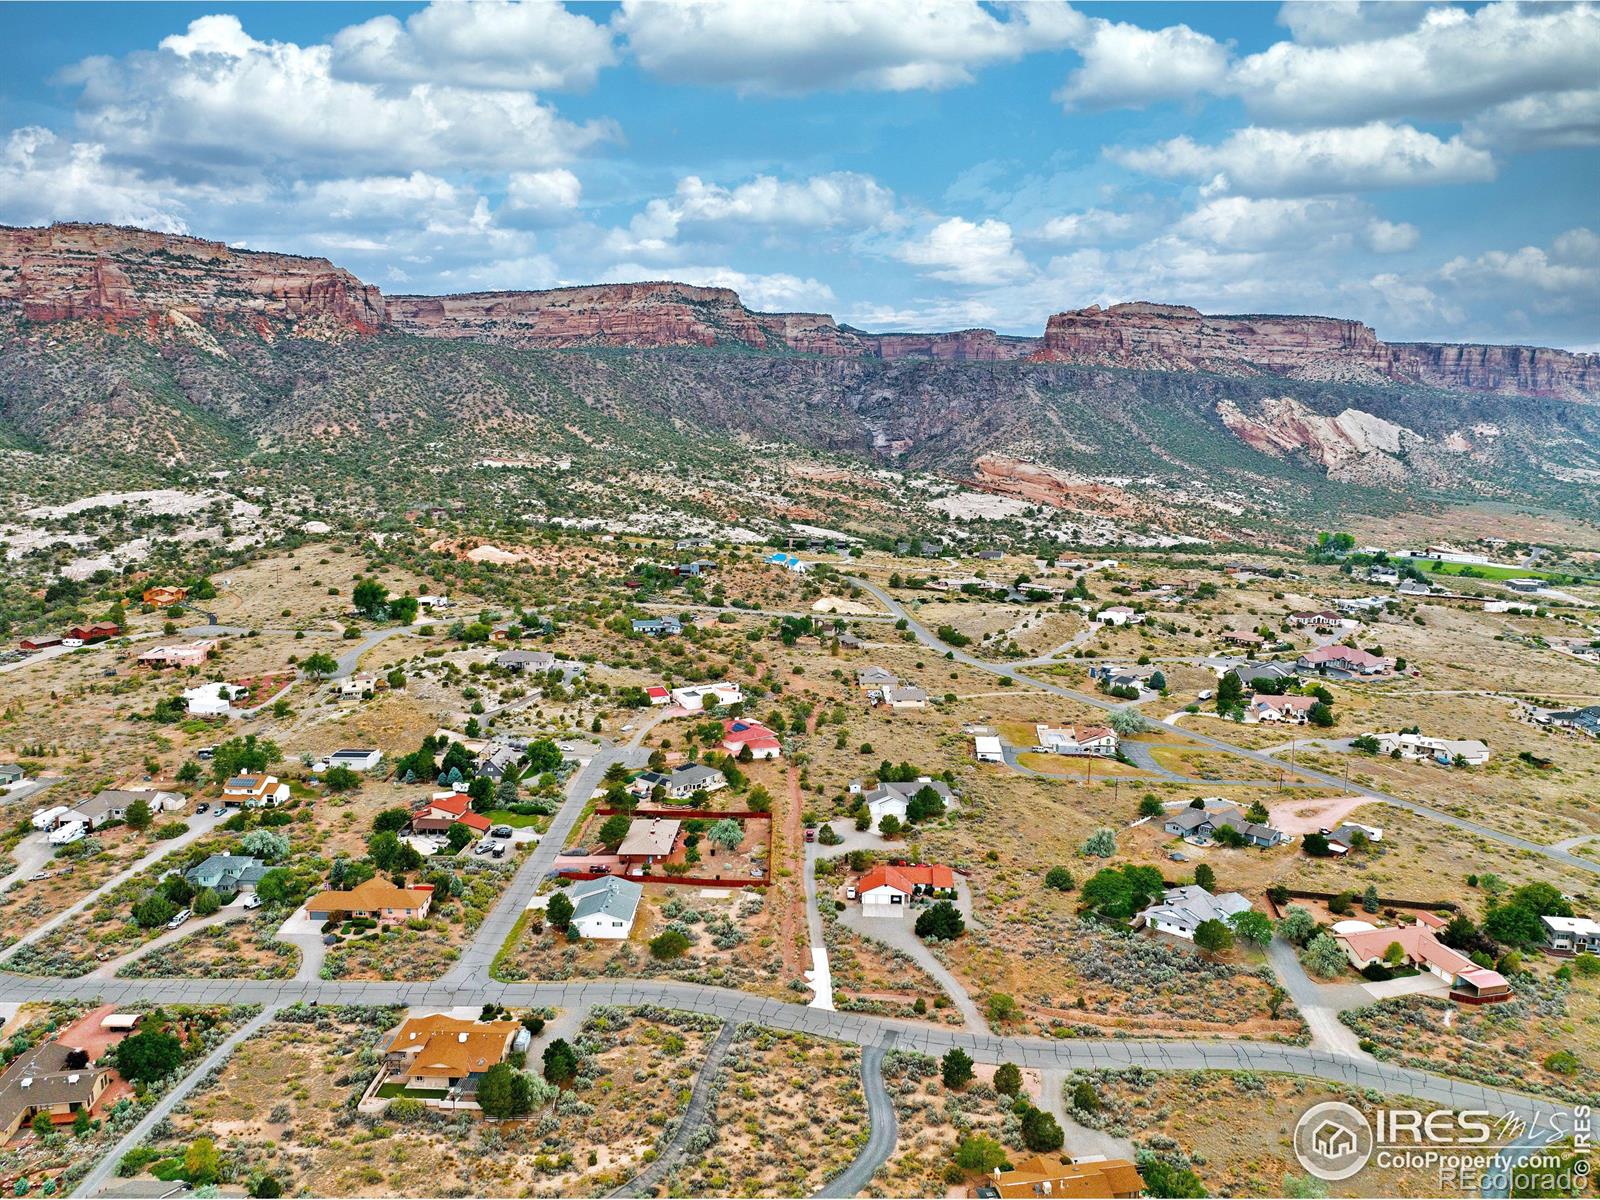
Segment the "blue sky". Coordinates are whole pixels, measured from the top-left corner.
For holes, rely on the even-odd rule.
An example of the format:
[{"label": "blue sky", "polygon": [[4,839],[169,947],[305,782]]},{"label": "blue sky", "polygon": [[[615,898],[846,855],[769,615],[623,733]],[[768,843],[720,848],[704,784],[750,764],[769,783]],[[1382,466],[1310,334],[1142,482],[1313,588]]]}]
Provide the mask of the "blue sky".
[{"label": "blue sky", "polygon": [[391,292],[441,292],[664,278],[735,287],[754,308],[821,310],[866,329],[984,327],[1037,334],[1051,311],[1137,299],[1185,303],[1213,312],[1304,312],[1362,318],[1389,339],[1489,340],[1600,349],[1600,12],[1590,5],[1304,4],[986,4],[913,0],[775,5],[754,0],[634,3],[598,5],[170,4],[0,5],[0,29],[13,68],[0,77],[0,223],[107,220],[328,257]]}]

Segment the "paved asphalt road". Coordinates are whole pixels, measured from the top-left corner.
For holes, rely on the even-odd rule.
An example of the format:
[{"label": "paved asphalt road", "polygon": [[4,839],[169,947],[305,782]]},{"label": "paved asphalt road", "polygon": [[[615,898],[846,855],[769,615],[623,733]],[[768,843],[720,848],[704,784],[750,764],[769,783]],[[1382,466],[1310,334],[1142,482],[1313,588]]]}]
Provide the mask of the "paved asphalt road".
[{"label": "paved asphalt road", "polygon": [[882,1066],[886,1050],[883,1045],[869,1045],[862,1050],[861,1072],[868,1109],[869,1123],[869,1139],[856,1158],[815,1195],[820,1198],[853,1197],[865,1190],[878,1169],[893,1153],[897,1140],[897,1121],[894,1107],[882,1074]]},{"label": "paved asphalt road", "polygon": [[[1378,790],[1353,783],[1303,765],[1292,767],[1293,772],[1329,787],[1343,789],[1375,799],[1512,848],[1534,853],[1593,874],[1600,874],[1600,863],[1555,847],[1534,842]],[[867,581],[853,577],[849,580],[879,600],[895,615],[906,620],[909,628],[925,646],[974,668],[1011,679],[1018,683],[1107,711],[1123,707],[1121,702],[1096,694],[1079,692],[1027,676],[1012,664],[994,663],[979,659],[942,642],[882,589]],[[1201,745],[1287,771],[1288,765],[1268,754],[1249,750],[1188,728],[1168,726],[1173,733]]]},{"label": "paved asphalt road", "polygon": [[620,1197],[654,1196],[658,1186],[677,1165],[693,1132],[705,1120],[710,1102],[712,1085],[735,1038],[737,1027],[734,1022],[725,1022],[710,1047],[695,1080],[689,1101],[667,1144],[661,1148],[656,1158],[641,1172],[610,1195]]}]

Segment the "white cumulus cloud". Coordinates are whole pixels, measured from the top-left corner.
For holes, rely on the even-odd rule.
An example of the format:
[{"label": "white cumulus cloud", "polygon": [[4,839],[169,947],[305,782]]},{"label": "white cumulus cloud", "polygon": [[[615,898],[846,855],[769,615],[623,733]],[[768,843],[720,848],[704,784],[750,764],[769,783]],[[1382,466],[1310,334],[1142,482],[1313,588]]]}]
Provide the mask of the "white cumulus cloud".
[{"label": "white cumulus cloud", "polygon": [[996,284],[1024,277],[1029,271],[1027,262],[1015,246],[1010,226],[1003,221],[988,219],[975,223],[959,217],[951,217],[936,225],[924,236],[907,241],[899,248],[898,255],[903,261],[923,269],[935,278],[957,283],[981,285]]}]

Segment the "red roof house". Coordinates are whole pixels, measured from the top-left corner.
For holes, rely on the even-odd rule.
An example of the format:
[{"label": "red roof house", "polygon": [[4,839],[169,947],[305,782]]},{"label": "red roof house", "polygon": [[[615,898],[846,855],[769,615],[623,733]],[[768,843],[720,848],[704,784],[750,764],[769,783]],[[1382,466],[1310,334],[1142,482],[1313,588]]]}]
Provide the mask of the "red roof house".
[{"label": "red roof house", "polygon": [[781,745],[776,734],[761,723],[748,718],[734,718],[723,721],[725,734],[722,746],[727,753],[738,756],[747,746],[753,759],[772,759],[781,756]]}]

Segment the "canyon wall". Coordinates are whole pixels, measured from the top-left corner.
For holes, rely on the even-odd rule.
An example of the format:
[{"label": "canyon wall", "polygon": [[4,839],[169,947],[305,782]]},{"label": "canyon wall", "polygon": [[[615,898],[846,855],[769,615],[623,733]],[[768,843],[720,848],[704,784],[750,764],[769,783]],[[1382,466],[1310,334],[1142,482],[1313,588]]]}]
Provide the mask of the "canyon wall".
[{"label": "canyon wall", "polygon": [[27,320],[39,322],[90,319],[114,325],[158,326],[177,317],[199,322],[239,320],[314,326],[323,332],[374,333],[384,322],[382,293],[326,259],[237,250],[217,242],[99,224],[59,224],[39,229],[0,228],[0,307],[14,306]]},{"label": "canyon wall", "polygon": [[1140,302],[1057,313],[1049,318],[1042,344],[1032,357],[1038,361],[1176,371],[1204,371],[1225,374],[1275,373],[1300,378],[1374,382],[1393,381],[1450,389],[1509,393],[1563,399],[1600,398],[1600,356],[1534,347],[1423,343],[1384,344],[1369,326],[1353,320],[1283,315],[1209,316],[1189,307]]}]

